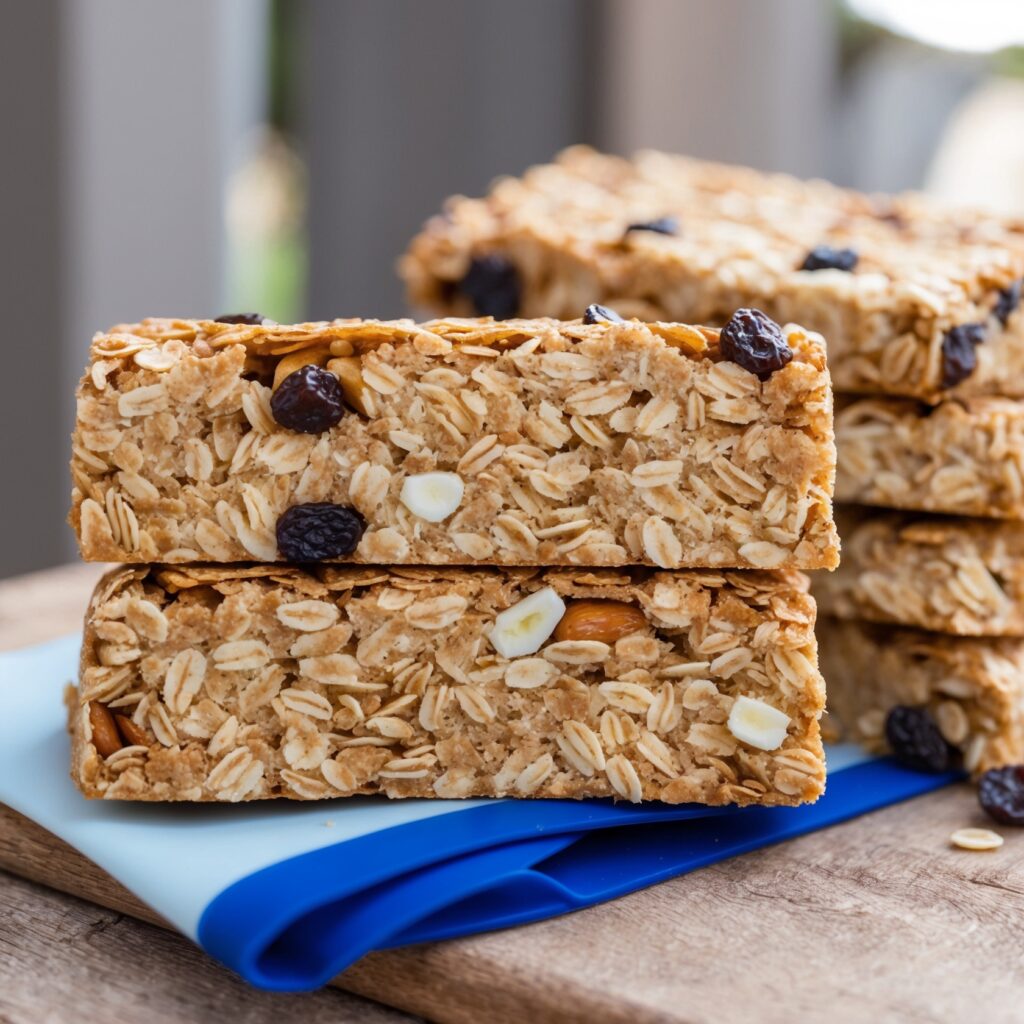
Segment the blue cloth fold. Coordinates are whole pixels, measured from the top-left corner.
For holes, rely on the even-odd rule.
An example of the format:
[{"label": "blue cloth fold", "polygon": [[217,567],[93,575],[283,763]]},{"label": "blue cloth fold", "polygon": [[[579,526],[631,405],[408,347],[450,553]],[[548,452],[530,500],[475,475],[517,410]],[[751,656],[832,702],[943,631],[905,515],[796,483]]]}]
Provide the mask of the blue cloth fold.
[{"label": "blue cloth fold", "polygon": [[931,776],[908,771],[888,759],[869,759],[851,747],[830,750],[828,792],[816,805],[799,808],[718,808],[615,804],[607,801],[471,801],[352,799],[310,804],[266,803],[241,806],[143,806],[83,800],[69,781],[61,688],[77,671],[78,636],[0,656],[0,799],[78,848],[204,948],[251,983],[277,991],[317,988],[368,951],[520,924],[582,908],[735,855],[809,832],[950,783],[957,775]]}]

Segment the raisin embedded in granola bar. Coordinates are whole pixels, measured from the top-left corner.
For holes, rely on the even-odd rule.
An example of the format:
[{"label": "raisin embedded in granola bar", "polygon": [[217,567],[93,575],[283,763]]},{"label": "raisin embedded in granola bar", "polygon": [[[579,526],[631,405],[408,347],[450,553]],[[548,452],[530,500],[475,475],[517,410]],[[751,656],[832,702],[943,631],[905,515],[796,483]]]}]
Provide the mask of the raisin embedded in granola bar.
[{"label": "raisin embedded in granola bar", "polygon": [[291,326],[152,319],[96,336],[79,393],[72,465],[74,491],[71,518],[86,559],[124,562],[347,561],[368,564],[513,564],[832,568],[839,554],[831,511],[834,457],[830,384],[821,339],[797,328],[750,320],[724,356],[718,331],[665,323],[615,322],[599,318],[592,323],[547,320],[348,321]]},{"label": "raisin embedded in granola bar", "polygon": [[818,798],[825,782],[818,720],[824,706],[806,578],[796,572],[695,572],[319,567],[314,571],[266,564],[254,567],[149,567],[116,569],[99,584],[87,616],[79,688],[68,695],[75,781],[87,796],[136,800],[235,801],[267,798],[316,799],[373,792],[398,797],[528,796],[793,805]]},{"label": "raisin embedded in granola bar", "polygon": [[1024,636],[1024,524],[957,518],[915,516],[907,513],[883,513],[839,507],[836,518],[843,545],[841,566],[833,573],[816,574],[812,588],[822,614],[851,619],[891,623],[958,635],[977,636]]},{"label": "raisin embedded in granola bar", "polygon": [[818,623],[821,666],[828,683],[828,732],[865,744],[870,750],[882,752],[888,749],[885,737],[887,715],[896,707],[922,708],[934,721],[946,742],[962,755],[963,766],[972,773],[1024,760],[1024,640],[1007,638],[958,637],[821,616]]},{"label": "raisin embedded in granola bar", "polygon": [[[1024,314],[1019,305],[1024,271],[1024,224],[988,215],[948,211],[915,194],[884,200],[814,182],[646,151],[627,161],[577,146],[562,153],[553,164],[531,168],[520,179],[502,178],[484,199],[453,198],[412,243],[400,265],[412,302],[437,314],[466,315],[478,308],[471,269],[487,259],[501,266],[506,283],[515,275],[518,315],[572,316],[589,303],[606,303],[626,316],[723,324],[737,307],[756,306],[780,322],[794,320],[826,336],[833,379],[838,391],[903,395],[933,402],[945,394],[1003,394],[1024,398]],[[629,230],[633,225],[670,220],[674,230]]]},{"label": "raisin embedded in granola bar", "polygon": [[836,499],[842,502],[957,515],[1024,520],[1024,402],[995,397],[945,401],[935,408],[900,399],[842,399],[837,403],[835,428],[838,452]]}]

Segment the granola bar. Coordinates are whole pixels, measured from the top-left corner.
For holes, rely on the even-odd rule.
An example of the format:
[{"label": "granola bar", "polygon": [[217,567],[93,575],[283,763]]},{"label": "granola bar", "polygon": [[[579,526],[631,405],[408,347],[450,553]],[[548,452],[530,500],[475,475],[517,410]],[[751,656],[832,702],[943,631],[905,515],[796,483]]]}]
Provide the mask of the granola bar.
[{"label": "granola bar", "polygon": [[1024,636],[1024,524],[941,517],[924,518],[903,513],[877,514],[840,507],[836,520],[843,542],[843,560],[835,573],[817,574],[812,587],[822,615],[891,623],[963,636]]},{"label": "granola bar", "polygon": [[760,376],[723,357],[718,331],[663,323],[443,320],[424,324],[351,320],[291,326],[152,319],[95,336],[90,367],[80,385],[72,465],[74,492],[71,518],[85,559],[133,563],[349,561],[366,564],[439,564],[656,565],[662,567],[830,568],[837,562],[837,540],[831,516],[834,452],[830,387],[821,339],[792,326],[782,338],[787,364]]},{"label": "granola bar", "polygon": [[836,495],[838,501],[911,510],[995,518],[1024,519],[1024,402],[996,398],[952,399],[932,408],[910,400],[888,399],[844,399],[837,404],[836,429],[838,456]]},{"label": "granola bar", "polygon": [[533,168],[518,179],[501,179],[484,199],[453,198],[412,243],[400,265],[412,302],[437,313],[492,312],[497,305],[508,315],[572,316],[589,302],[608,303],[625,316],[722,324],[738,306],[757,306],[780,322],[795,320],[827,337],[832,378],[838,391],[897,394],[933,402],[945,394],[1000,394],[1024,398],[1024,313],[1018,308],[1024,267],[1024,224],[977,213],[950,212],[914,194],[891,198],[870,197],[828,185],[645,151],[628,161],[577,146],[562,153],[553,164]]},{"label": "granola bar", "polygon": [[93,597],[86,623],[79,690],[68,692],[74,780],[87,796],[134,800],[237,801],[277,797],[305,800],[374,793],[395,797],[515,796],[787,805],[813,800],[823,791],[824,770],[818,720],[825,704],[813,633],[814,608],[804,576],[794,572],[695,572],[317,567],[316,572],[266,565],[253,567],[121,567],[104,577]]},{"label": "granola bar", "polygon": [[888,712],[895,706],[926,707],[947,742],[962,752],[965,769],[975,772],[1024,760],[1024,641],[1008,638],[958,637],[822,617],[817,621],[822,670],[828,683],[829,731],[838,727],[843,738],[859,741],[875,751],[885,751],[885,723]]}]

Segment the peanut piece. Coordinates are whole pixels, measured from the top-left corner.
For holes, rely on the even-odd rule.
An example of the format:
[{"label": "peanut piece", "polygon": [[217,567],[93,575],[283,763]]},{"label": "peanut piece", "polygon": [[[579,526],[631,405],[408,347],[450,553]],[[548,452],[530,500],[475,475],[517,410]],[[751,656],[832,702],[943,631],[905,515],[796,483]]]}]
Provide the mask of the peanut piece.
[{"label": "peanut piece", "polygon": [[578,600],[569,603],[565,613],[555,629],[553,637],[556,641],[579,640],[595,640],[610,644],[647,626],[647,619],[637,606],[624,602],[608,600]]},{"label": "peanut piece", "polygon": [[106,706],[96,701],[92,701],[89,705],[89,714],[92,736],[92,742],[98,752],[102,757],[106,758],[122,748],[123,744],[120,737],[112,714]]},{"label": "peanut piece", "polygon": [[330,359],[327,364],[327,369],[339,378],[345,400],[355,410],[368,417],[372,414],[372,397],[367,394],[368,390],[363,380],[361,370],[361,359],[357,356],[345,356]]},{"label": "peanut piece", "polygon": [[127,715],[114,715],[117,730],[126,745],[136,745],[149,746],[150,742],[145,732]]}]

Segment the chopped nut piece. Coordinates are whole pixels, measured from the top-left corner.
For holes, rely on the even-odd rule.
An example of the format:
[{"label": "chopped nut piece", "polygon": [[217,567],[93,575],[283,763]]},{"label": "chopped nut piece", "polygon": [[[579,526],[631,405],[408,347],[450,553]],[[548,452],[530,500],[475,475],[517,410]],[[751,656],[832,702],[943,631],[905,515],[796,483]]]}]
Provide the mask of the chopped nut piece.
[{"label": "chopped nut piece", "polygon": [[346,403],[364,416],[371,417],[375,411],[373,396],[369,392],[363,380],[361,369],[361,361],[358,357],[346,356],[329,360],[326,368],[338,377]]},{"label": "chopped nut piece", "polygon": [[125,744],[130,745],[148,746],[150,741],[145,731],[137,725],[126,715],[113,715],[117,729]]},{"label": "chopped nut piece", "polygon": [[458,474],[450,472],[430,472],[407,477],[403,485],[400,496],[401,503],[414,514],[431,523],[441,522],[454,514],[462,501],[465,488],[462,480]]},{"label": "chopped nut piece", "polygon": [[96,701],[91,701],[89,705],[89,719],[91,730],[91,740],[100,756],[106,758],[120,749],[123,745],[113,716],[106,706]]},{"label": "chopped nut piece", "polygon": [[529,596],[498,615],[488,636],[495,649],[505,658],[513,658],[536,653],[552,634],[565,613],[566,605],[553,588],[548,587]]},{"label": "chopped nut piece", "polygon": [[[654,572],[643,570],[430,569],[255,565],[119,569],[100,583],[87,616],[79,699],[69,705],[74,778],[86,795],[110,799],[235,801],[273,798],[312,799],[375,793],[396,797],[518,796],[790,805],[817,799],[825,782],[818,720],[825,696],[816,664],[812,606],[803,576],[790,572]],[[530,654],[552,632],[566,604],[635,608],[643,625],[613,645],[593,638],[550,642]],[[772,705],[789,723],[779,750],[739,744],[724,724],[730,708],[743,698]],[[127,641],[131,625],[167,623],[136,634],[137,656],[123,665],[100,664],[111,639]],[[720,671],[702,647],[723,651],[722,637],[731,639],[731,662]],[[489,644],[511,620],[515,647]]]},{"label": "chopped nut piece", "polygon": [[789,716],[761,700],[741,696],[736,699],[730,712],[727,724],[730,732],[741,741],[762,750],[774,750],[779,748],[785,739],[790,721]]},{"label": "chopped nut piece", "polygon": [[[152,319],[95,337],[91,368],[81,381],[74,444],[72,521],[87,559],[139,563],[336,561],[363,564],[646,565],[721,568],[833,568],[839,556],[830,499],[835,458],[824,342],[791,323],[780,330],[790,360],[763,385],[753,373],[720,358],[719,331],[676,323],[530,320],[336,321],[294,326]],[[175,362],[158,371],[134,363],[133,355],[172,344]],[[296,367],[273,392],[263,382],[285,364]]]}]

